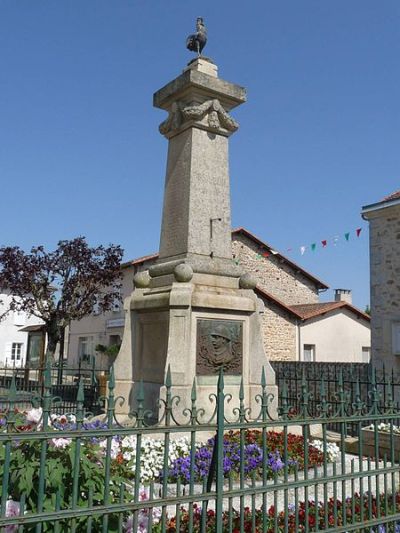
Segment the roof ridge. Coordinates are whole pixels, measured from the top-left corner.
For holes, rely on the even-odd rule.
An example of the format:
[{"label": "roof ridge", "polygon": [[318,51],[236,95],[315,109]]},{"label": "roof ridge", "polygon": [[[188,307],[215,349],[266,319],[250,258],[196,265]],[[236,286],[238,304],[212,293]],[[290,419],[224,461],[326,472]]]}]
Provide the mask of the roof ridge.
[{"label": "roof ridge", "polygon": [[329,285],[324,282],[287,257],[270,245],[245,228],[241,226],[232,230],[232,234],[241,232],[247,235],[251,239],[261,245],[267,248],[278,252],[276,255],[283,259],[286,262],[291,265],[296,269],[300,271],[304,274],[309,278],[315,281],[324,289],[328,289]]},{"label": "roof ridge", "polygon": [[[343,301],[332,301],[328,302],[317,302],[313,304],[298,304],[290,306],[292,309],[302,315],[303,321],[326,313],[333,310],[343,307],[345,307],[354,313],[361,316],[368,321],[371,319],[369,315],[349,302]],[[306,307],[310,307],[309,312],[306,312]],[[300,312],[300,308],[303,308],[304,312],[302,313]],[[311,310],[312,307],[315,310]]]}]

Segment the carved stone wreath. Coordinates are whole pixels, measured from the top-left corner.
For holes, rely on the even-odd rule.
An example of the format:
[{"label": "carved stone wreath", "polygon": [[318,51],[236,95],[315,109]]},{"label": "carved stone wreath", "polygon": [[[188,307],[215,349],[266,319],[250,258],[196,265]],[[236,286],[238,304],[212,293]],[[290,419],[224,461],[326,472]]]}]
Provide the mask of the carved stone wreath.
[{"label": "carved stone wreath", "polygon": [[191,106],[183,106],[178,102],[174,102],[171,108],[168,118],[160,124],[159,128],[160,134],[167,135],[181,127],[187,121],[191,120],[202,121],[207,114],[207,124],[210,129],[216,132],[233,132],[237,130],[239,126],[237,122],[227,113],[217,98],[207,101],[202,104]]}]

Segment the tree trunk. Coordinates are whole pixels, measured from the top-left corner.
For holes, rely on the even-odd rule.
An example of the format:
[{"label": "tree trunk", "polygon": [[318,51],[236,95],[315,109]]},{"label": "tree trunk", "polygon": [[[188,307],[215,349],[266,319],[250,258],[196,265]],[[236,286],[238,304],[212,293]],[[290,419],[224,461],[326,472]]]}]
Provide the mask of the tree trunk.
[{"label": "tree trunk", "polygon": [[62,365],[64,360],[64,356],[65,336],[65,327],[60,327],[59,330],[59,364]]},{"label": "tree trunk", "polygon": [[55,353],[58,343],[60,339],[60,334],[59,329],[55,320],[47,323],[46,325],[47,341],[47,345],[45,357],[45,361],[47,364],[48,360],[52,366],[55,361]]},{"label": "tree trunk", "polygon": [[57,383],[61,385],[63,380],[64,357],[65,333],[65,327],[60,327],[59,330],[59,355],[58,364]]}]

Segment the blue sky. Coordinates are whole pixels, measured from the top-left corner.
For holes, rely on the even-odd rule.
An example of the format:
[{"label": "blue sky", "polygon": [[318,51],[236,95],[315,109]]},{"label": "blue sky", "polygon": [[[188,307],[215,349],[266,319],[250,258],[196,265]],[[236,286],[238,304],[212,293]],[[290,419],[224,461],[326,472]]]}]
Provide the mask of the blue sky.
[{"label": "blue sky", "polygon": [[[196,16],[204,16],[210,37],[204,53],[218,63],[220,76],[248,88],[248,102],[233,112],[241,127],[231,139],[231,185],[233,226],[246,227],[331,286],[352,289],[355,304],[364,308],[369,300],[368,224],[359,217],[361,208],[400,188],[400,1],[394,0],[250,0],[246,3],[230,0],[196,2],[179,0],[0,0],[0,180],[1,184],[0,243],[28,248],[39,243],[52,249],[58,240],[83,235],[93,244],[119,243],[124,247],[126,260],[158,250],[167,142],[157,131],[166,114],[152,107],[152,94],[180,73],[192,56],[185,48],[185,37],[193,31]],[[354,236],[357,227],[363,227],[359,240]],[[315,253],[308,249],[312,242],[318,243]],[[348,244],[342,236],[350,230],[351,234]],[[301,245],[308,246],[303,256],[299,253]],[[324,250],[319,241],[329,240]],[[340,236],[335,247],[331,239]]]}]

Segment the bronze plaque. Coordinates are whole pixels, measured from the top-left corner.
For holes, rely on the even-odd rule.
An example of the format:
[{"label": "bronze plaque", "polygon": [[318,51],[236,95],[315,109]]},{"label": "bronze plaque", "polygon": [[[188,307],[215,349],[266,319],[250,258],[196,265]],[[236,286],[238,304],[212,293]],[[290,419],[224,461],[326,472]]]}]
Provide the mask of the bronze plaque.
[{"label": "bronze plaque", "polygon": [[242,374],[243,344],[243,324],[241,321],[229,320],[197,319],[196,374],[198,375],[207,375],[218,374],[222,367],[225,374],[238,375]]}]

